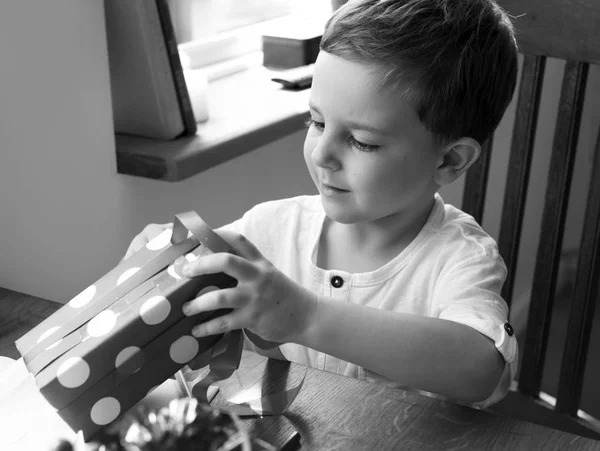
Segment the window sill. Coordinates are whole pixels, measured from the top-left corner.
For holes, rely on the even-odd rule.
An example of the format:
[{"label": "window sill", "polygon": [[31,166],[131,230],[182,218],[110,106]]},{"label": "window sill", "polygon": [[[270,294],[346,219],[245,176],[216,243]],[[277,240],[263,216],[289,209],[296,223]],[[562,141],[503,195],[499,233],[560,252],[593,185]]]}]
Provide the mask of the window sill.
[{"label": "window sill", "polygon": [[280,84],[271,81],[271,72],[261,66],[215,80],[209,84],[208,95],[209,120],[199,124],[195,135],[164,141],[119,134],[115,135],[118,173],[166,181],[180,181],[200,173],[212,167],[245,154],[303,128],[308,116],[308,104],[310,89],[291,91],[282,89]]}]

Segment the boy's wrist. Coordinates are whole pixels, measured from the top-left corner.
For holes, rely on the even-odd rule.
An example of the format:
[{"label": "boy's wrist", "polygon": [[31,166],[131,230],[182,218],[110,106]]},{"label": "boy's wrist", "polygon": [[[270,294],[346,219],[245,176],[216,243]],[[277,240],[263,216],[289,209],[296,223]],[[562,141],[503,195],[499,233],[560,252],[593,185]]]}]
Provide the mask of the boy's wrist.
[{"label": "boy's wrist", "polygon": [[301,318],[298,325],[295,329],[295,333],[292,334],[287,341],[298,344],[307,346],[311,336],[314,336],[314,330],[317,323],[319,303],[320,304],[318,295],[308,290],[304,290],[303,302],[298,303],[299,308],[298,317]]}]

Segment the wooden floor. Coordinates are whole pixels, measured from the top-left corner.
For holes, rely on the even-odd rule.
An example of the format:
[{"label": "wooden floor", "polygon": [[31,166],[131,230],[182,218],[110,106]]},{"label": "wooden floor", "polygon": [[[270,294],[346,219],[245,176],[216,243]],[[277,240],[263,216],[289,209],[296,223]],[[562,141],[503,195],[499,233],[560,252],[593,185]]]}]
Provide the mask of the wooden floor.
[{"label": "wooden floor", "polygon": [[48,301],[40,303],[35,301],[37,298],[12,291],[4,288],[0,288],[0,355],[4,355],[18,360],[19,355],[14,343],[19,338],[30,329],[39,323],[52,312],[63,305]]}]

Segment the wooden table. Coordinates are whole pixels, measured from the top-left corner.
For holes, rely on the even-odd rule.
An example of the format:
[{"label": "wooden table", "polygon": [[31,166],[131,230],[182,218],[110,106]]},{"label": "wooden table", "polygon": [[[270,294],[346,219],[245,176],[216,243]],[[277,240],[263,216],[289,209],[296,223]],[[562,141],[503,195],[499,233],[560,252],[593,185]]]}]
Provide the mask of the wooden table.
[{"label": "wooden table", "polygon": [[[302,450],[384,450],[391,449],[416,450],[600,450],[600,442],[511,418],[469,408],[410,392],[348,378],[295,364],[267,359],[252,353],[244,353],[240,368],[231,378],[218,384],[221,390],[213,404],[220,406],[240,393],[260,389],[271,391],[294,385],[300,378],[305,377],[303,388],[297,398],[284,415],[244,420],[251,433],[277,443],[296,428],[302,435]],[[20,357],[12,342],[62,305],[0,288],[0,355],[15,358]]]}]

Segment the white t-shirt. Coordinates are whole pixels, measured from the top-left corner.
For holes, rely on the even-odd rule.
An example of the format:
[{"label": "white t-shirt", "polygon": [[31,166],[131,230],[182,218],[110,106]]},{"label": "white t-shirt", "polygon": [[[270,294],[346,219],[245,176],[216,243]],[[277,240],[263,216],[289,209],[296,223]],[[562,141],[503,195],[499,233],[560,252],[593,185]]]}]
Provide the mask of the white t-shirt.
[{"label": "white t-shirt", "polygon": [[[506,267],[498,252],[496,242],[480,228],[471,216],[446,203],[436,194],[434,206],[426,223],[416,238],[400,254],[383,266],[370,272],[352,274],[344,271],[322,269],[316,265],[319,240],[325,216],[319,196],[302,196],[259,204],[250,210],[240,219],[224,227],[244,235],[280,270],[296,282],[318,294],[326,301],[351,303],[393,311],[440,318],[466,324],[493,340],[506,362],[505,370],[494,393],[487,400],[470,406],[482,408],[501,400],[506,394],[517,369],[518,351],[516,338],[508,322],[508,307],[499,294],[506,275]],[[369,370],[303,346],[289,343],[279,347],[287,360],[363,380],[384,382],[391,385],[398,385]]]}]

